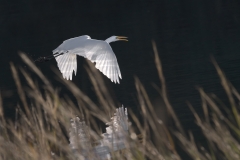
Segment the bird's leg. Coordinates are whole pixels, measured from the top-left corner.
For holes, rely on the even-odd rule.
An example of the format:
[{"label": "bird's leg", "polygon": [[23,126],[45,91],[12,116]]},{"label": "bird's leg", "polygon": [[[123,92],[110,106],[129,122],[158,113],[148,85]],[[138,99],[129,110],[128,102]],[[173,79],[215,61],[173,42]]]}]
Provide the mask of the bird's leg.
[{"label": "bird's leg", "polygon": [[55,53],[52,55],[46,56],[47,59],[51,58],[49,59],[55,58],[63,54],[64,53]]},{"label": "bird's leg", "polygon": [[42,63],[43,62],[50,61],[50,60],[59,56],[63,54],[64,53],[53,53],[55,54],[44,57],[40,57],[33,62],[38,62]]},{"label": "bird's leg", "polygon": [[57,53],[53,54],[54,58],[55,58],[59,56],[64,54],[65,53],[60,53],[56,54]]},{"label": "bird's leg", "polygon": [[57,57],[63,54],[64,53],[53,53],[55,54],[44,57],[47,61]]}]

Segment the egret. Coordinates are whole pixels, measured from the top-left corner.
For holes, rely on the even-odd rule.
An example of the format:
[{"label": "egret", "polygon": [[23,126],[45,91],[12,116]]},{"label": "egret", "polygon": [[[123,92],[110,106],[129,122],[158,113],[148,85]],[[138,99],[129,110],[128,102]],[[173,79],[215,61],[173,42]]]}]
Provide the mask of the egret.
[{"label": "egret", "polygon": [[106,41],[92,39],[87,35],[77,37],[66,40],[59,46],[54,50],[53,51],[53,55],[45,57],[41,57],[34,61],[37,62],[43,62],[51,60],[53,58],[55,58],[57,62],[58,67],[64,78],[68,80],[72,80],[72,75],[74,70],[75,76],[77,72],[77,58],[76,60],[77,55],[81,56],[88,59],[89,60],[95,64],[96,62],[95,67],[99,70],[113,82],[116,83],[120,83],[118,78],[122,79],[122,78],[117,59],[109,43],[117,41],[128,41],[127,37],[121,36],[112,36],[105,40]]}]

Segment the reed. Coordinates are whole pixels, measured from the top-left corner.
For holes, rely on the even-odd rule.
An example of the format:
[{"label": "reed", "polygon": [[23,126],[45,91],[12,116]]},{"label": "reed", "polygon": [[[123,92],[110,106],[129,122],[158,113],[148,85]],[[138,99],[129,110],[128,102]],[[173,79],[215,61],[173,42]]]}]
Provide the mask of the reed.
[{"label": "reed", "polygon": [[[16,116],[15,120],[7,119],[4,114],[4,105],[0,96],[0,158],[4,160],[36,160],[42,159],[47,160],[62,159],[66,160],[85,159],[93,160],[102,159],[128,159],[143,160],[147,159],[174,160],[178,160],[183,159],[176,148],[176,145],[180,145],[185,152],[189,154],[189,159],[200,160],[233,160],[240,159],[240,143],[239,145],[240,131],[239,106],[240,96],[238,92],[227,79],[212,57],[212,61],[220,78],[223,87],[229,100],[229,107],[225,106],[217,97],[206,93],[203,88],[197,88],[200,94],[204,116],[205,117],[201,117],[195,112],[194,107],[188,104],[194,115],[196,120],[196,125],[200,127],[209,146],[205,148],[200,145],[196,145],[194,138],[198,136],[184,130],[167,96],[167,91],[166,84],[161,63],[155,43],[153,41],[153,49],[155,57],[155,61],[160,81],[160,87],[155,86],[163,100],[170,117],[176,125],[176,128],[169,128],[156,113],[155,108],[140,80],[135,77],[135,83],[141,116],[137,116],[130,108],[124,108],[124,106],[116,106],[106,86],[99,73],[90,62],[86,68],[100,104],[96,104],[76,86],[71,82],[63,79],[60,74],[58,80],[64,84],[75,97],[77,104],[68,98],[60,96],[57,89],[44,75],[24,53],[20,53],[20,57],[32,71],[31,72],[38,76],[43,85],[39,86],[25,69],[15,66],[11,62],[11,68],[21,102],[16,107]],[[100,121],[106,124],[106,131],[102,132],[99,128],[98,121]],[[24,77],[24,82],[19,79],[20,74]]]}]

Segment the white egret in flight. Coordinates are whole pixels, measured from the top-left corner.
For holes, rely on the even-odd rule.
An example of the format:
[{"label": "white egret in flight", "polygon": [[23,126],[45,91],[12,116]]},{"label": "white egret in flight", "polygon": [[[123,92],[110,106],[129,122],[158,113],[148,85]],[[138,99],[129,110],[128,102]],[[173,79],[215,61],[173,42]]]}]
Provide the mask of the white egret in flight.
[{"label": "white egret in flight", "polygon": [[112,36],[105,40],[106,41],[91,39],[90,36],[85,35],[77,37],[66,40],[59,46],[54,50],[53,51],[53,55],[45,57],[41,57],[34,61],[37,62],[42,62],[47,61],[53,58],[55,58],[57,62],[58,67],[62,74],[64,78],[68,80],[72,80],[72,74],[74,70],[76,76],[77,68],[77,58],[76,60],[77,55],[81,56],[90,60],[91,62],[96,63],[95,67],[98,69],[113,82],[118,83],[120,83],[118,78],[122,79],[121,73],[118,64],[117,59],[109,43],[117,41],[128,41],[127,37],[119,36]]}]

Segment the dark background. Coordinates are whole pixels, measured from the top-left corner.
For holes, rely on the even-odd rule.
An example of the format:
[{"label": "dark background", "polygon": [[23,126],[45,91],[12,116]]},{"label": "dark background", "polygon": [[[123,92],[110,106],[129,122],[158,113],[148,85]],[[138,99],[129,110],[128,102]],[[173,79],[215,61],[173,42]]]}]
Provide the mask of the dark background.
[{"label": "dark background", "polygon": [[[152,82],[160,85],[155,66],[151,40],[155,40],[159,51],[159,55],[163,64],[163,68],[166,79],[169,96],[175,110],[181,122],[185,128],[197,132],[197,128],[194,124],[193,117],[186,104],[186,100],[190,101],[199,113],[201,110],[200,98],[195,86],[201,86],[208,92],[213,92],[224,100],[225,95],[222,89],[216,72],[210,60],[210,55],[213,55],[222,69],[233,84],[239,91],[240,55],[240,1],[236,0],[229,1],[219,0],[203,0],[199,1],[183,0],[160,0],[156,1],[148,0],[96,0],[92,1],[68,0],[0,0],[0,89],[3,95],[5,108],[8,116],[12,114],[12,108],[17,104],[17,96],[15,90],[15,85],[13,81],[9,66],[10,60],[17,65],[23,65],[18,55],[18,51],[23,51],[33,58],[51,54],[51,51],[61,44],[64,40],[82,35],[88,35],[94,39],[104,40],[113,35],[125,36],[129,37],[129,42],[122,42],[110,43],[117,57],[121,72],[123,78],[120,85],[112,83],[105,78],[107,84],[113,94],[114,98],[127,107],[137,111],[136,94],[134,82],[134,76],[137,76],[145,86],[152,100],[159,96],[152,86]],[[73,76],[73,82],[91,97],[92,89],[87,75],[84,68],[85,62],[84,58],[78,57],[78,67],[77,76]],[[51,62],[37,65],[52,82],[55,82],[53,72],[49,68],[56,65],[56,60]],[[56,87],[61,87],[58,82]]]}]

